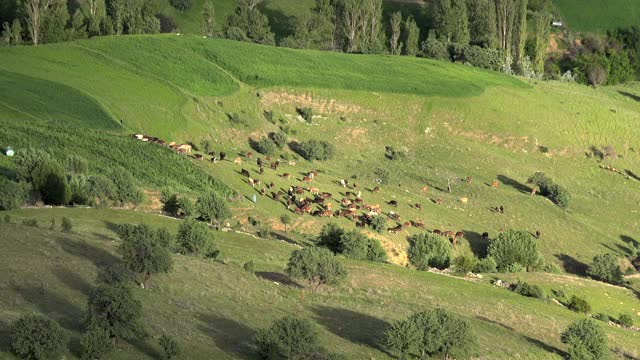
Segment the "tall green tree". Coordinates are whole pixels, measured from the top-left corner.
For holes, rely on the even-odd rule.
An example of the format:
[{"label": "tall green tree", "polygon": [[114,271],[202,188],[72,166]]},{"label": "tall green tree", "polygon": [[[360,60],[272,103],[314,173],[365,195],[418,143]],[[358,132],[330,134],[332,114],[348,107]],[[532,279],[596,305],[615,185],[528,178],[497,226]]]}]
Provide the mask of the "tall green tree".
[{"label": "tall green tree", "polygon": [[418,329],[415,322],[410,320],[395,321],[385,332],[384,336],[386,345],[391,349],[397,352],[399,360],[405,360],[412,348],[414,348],[422,339],[421,329]]},{"label": "tall green tree", "polygon": [[525,55],[525,48],[527,37],[527,6],[528,0],[514,0],[514,24],[512,36],[512,51],[515,64],[520,68]]},{"label": "tall green tree", "polygon": [[122,35],[126,16],[127,7],[126,0],[109,0],[108,7],[108,14],[113,24],[113,28],[116,35]]},{"label": "tall green tree", "polygon": [[451,355],[464,354],[468,347],[475,340],[468,321],[444,309],[437,308],[432,310],[416,313],[410,317],[409,321],[413,322],[420,333],[420,339],[418,343],[418,348],[423,358],[425,355],[444,354],[445,360],[449,359]]},{"label": "tall green tree", "polygon": [[274,35],[271,31],[268,19],[265,15],[261,13],[257,7],[259,1],[255,0],[238,0],[235,9],[227,18],[223,30],[226,37],[233,38],[247,39],[253,42],[268,45],[275,45],[275,40]]},{"label": "tall green tree", "polygon": [[467,7],[465,0],[437,0],[435,3],[435,12],[434,16],[435,20],[435,31],[439,40],[445,43],[455,43],[465,45],[469,43],[470,37],[468,20]]},{"label": "tall green tree", "polygon": [[514,4],[514,0],[495,0],[497,30],[498,48],[502,50],[506,56],[511,56],[511,41],[513,32],[515,8]]},{"label": "tall green tree", "polygon": [[569,345],[568,354],[568,359],[573,360],[596,360],[605,358],[608,351],[607,337],[606,333],[594,320],[588,319],[583,319],[573,322],[561,335],[561,342]]},{"label": "tall green tree", "polygon": [[470,36],[470,43],[473,45],[477,45],[486,48],[493,48],[497,47],[497,30],[495,4],[494,0],[467,0],[468,9]]},{"label": "tall green tree", "polygon": [[41,43],[52,43],[61,42],[66,40],[65,29],[70,17],[67,7],[67,0],[59,0],[50,6],[43,14],[42,24],[40,32],[41,39]]},{"label": "tall green tree", "polygon": [[22,9],[25,16],[25,20],[27,24],[27,28],[33,45],[37,46],[40,42],[41,29],[43,22],[46,17],[50,7],[58,3],[59,0],[22,0]]},{"label": "tall green tree", "polygon": [[359,29],[363,12],[363,3],[359,0],[341,0],[340,5],[340,27],[342,30],[346,45],[344,49],[348,52],[353,52],[357,51],[356,37]]},{"label": "tall green tree", "polygon": [[87,312],[84,317],[85,326],[90,329],[95,328],[102,329],[108,332],[113,344],[119,339],[131,339],[141,337],[145,333],[141,322],[142,314],[142,304],[134,298],[133,294],[130,288],[124,284],[100,284],[93,291],[88,300]]},{"label": "tall green tree", "polygon": [[121,231],[119,235],[123,241],[120,247],[124,262],[129,269],[135,273],[141,274],[143,278],[142,283],[143,288],[147,289],[152,276],[156,274],[169,272],[172,268],[173,264],[170,251],[171,237],[165,229],[154,230],[147,225],[142,224],[129,226],[126,231]]},{"label": "tall green tree", "polygon": [[307,281],[313,292],[317,292],[320,286],[325,285],[334,285],[339,283],[347,277],[347,271],[330,250],[324,248],[310,247],[305,247],[292,253],[285,271],[291,277]]},{"label": "tall green tree", "polygon": [[65,344],[68,339],[68,335],[63,331],[57,323],[43,316],[35,315],[25,315],[18,319],[10,328],[11,347],[13,352],[21,358],[25,359],[40,360],[49,360],[60,359],[66,348]]},{"label": "tall green tree", "polygon": [[496,262],[500,270],[505,271],[511,266],[518,264],[530,270],[535,268],[540,265],[543,259],[538,246],[537,240],[533,238],[529,232],[521,230],[516,230],[508,229],[507,231],[500,233],[497,239],[491,241],[488,248],[488,253]]},{"label": "tall green tree", "polygon": [[550,38],[550,30],[551,14],[546,11],[542,11],[535,14],[533,18],[534,37],[533,42],[534,45],[533,64],[534,71],[538,74],[544,74],[544,66],[546,58],[547,50]]},{"label": "tall green tree", "polygon": [[400,55],[401,50],[403,46],[402,42],[400,41],[401,33],[402,19],[402,15],[400,11],[393,13],[390,19],[391,35],[389,41],[391,55]]},{"label": "tall green tree", "polygon": [[197,199],[196,206],[201,215],[205,221],[208,221],[212,224],[226,219],[231,217],[231,212],[224,198],[217,194],[216,192],[211,191],[206,193]]},{"label": "tall green tree", "polygon": [[411,15],[407,17],[407,18],[403,27],[403,35],[405,48],[404,53],[409,56],[416,56],[418,52],[419,46],[420,34],[420,30],[417,24]]},{"label": "tall green tree", "polygon": [[203,21],[203,31],[204,35],[209,37],[213,37],[214,33],[215,25],[215,6],[211,0],[207,0],[203,5],[202,11]]}]

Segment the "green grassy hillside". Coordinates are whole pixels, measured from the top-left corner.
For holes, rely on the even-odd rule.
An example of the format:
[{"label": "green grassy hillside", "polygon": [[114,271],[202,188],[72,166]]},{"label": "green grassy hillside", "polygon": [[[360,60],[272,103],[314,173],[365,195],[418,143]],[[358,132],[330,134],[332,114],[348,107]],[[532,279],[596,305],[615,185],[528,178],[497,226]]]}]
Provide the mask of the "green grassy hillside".
[{"label": "green grassy hillside", "polygon": [[[134,294],[144,302],[144,322],[151,335],[147,340],[123,345],[108,358],[126,359],[155,358],[159,351],[156,340],[163,332],[178,338],[184,350],[183,357],[193,359],[255,358],[255,349],[251,339],[256,329],[285,314],[294,313],[311,319],[320,327],[322,344],[353,359],[373,358],[386,359],[392,358],[380,341],[380,335],[393,320],[404,318],[409,312],[442,305],[470,320],[479,345],[471,353],[477,359],[560,359],[566,348],[559,342],[559,334],[570,322],[582,317],[555,304],[523,297],[482,282],[473,282],[427,273],[422,273],[391,265],[379,265],[344,260],[351,274],[344,286],[317,294],[303,292],[294,284],[286,283],[282,271],[294,246],[287,243],[217,232],[217,242],[222,252],[221,261],[207,261],[175,255],[175,270],[170,274],[157,277],[151,290],[136,289]],[[0,224],[0,229],[8,235],[0,239],[4,250],[0,256],[6,267],[2,273],[0,293],[0,323],[10,323],[26,310],[43,313],[56,320],[72,334],[71,357],[76,352],[81,316],[98,267],[119,261],[119,256],[114,250],[119,243],[111,229],[114,223],[141,222],[176,230],[177,221],[130,211],[62,209],[12,211],[13,222],[25,216],[40,219],[41,229],[14,224]],[[607,326],[611,347],[621,354],[637,357],[640,352],[635,334]],[[46,229],[49,218],[71,217],[75,223],[74,233],[67,235]],[[611,288],[607,295],[612,302],[629,302],[628,295],[623,291]],[[568,293],[576,292],[582,285],[565,281],[561,288]],[[256,262],[256,274],[245,272],[241,266],[250,259]],[[589,295],[604,296],[594,289]]]},{"label": "green grassy hillside", "polygon": [[640,7],[636,1],[632,0],[610,0],[606,1],[596,0],[555,0],[553,1],[569,28],[578,31],[587,31],[602,32],[606,30],[637,25],[640,20]]},{"label": "green grassy hillside", "polygon": [[[607,252],[630,256],[640,240],[638,221],[640,150],[640,88],[639,84],[595,89],[563,82],[531,82],[462,65],[401,57],[353,55],[275,48],[193,36],[164,35],[102,38],[54,45],[0,49],[0,147],[42,147],[60,155],[71,150],[88,159],[93,170],[108,166],[127,170],[152,192],[167,185],[192,197],[223,182],[244,196],[232,201],[233,223],[246,223],[249,215],[280,230],[279,215],[291,213],[296,240],[314,237],[322,225],[332,220],[353,229],[352,221],[293,215],[281,202],[259,196],[256,205],[248,200],[256,191],[239,172],[245,168],[265,184],[274,182],[275,191],[301,184],[301,177],[312,168],[320,171],[312,186],[334,194],[334,210],[345,191],[337,182],[344,178],[357,183],[366,204],[380,204],[385,214],[394,209],[404,221],[423,220],[427,229],[464,231],[455,253],[484,256],[488,240],[479,235],[487,231],[492,238],[507,227],[542,233],[539,244],[546,260],[562,265],[567,272],[581,274],[594,255]],[[386,358],[385,352],[364,329],[383,329],[389,321],[405,317],[419,306],[442,305],[471,319],[480,337],[476,355],[487,358],[557,358],[564,349],[557,339],[563,328],[578,316],[559,306],[525,298],[491,286],[413,271],[400,266],[347,262],[352,274],[347,284],[324,295],[300,299],[300,289],[279,286],[242,272],[240,264],[255,258],[259,271],[280,272],[293,246],[227,234],[219,237],[228,265],[178,257],[176,272],[159,280],[157,291],[141,292],[154,336],[172,330],[191,346],[190,357],[246,358],[254,346],[246,340],[254,329],[293,309],[317,321],[324,328],[323,343],[359,358]],[[108,224],[142,221],[175,228],[177,221],[125,210],[54,209],[52,213],[26,209],[11,213],[16,217],[39,217],[43,225],[52,216],[70,215],[77,224],[76,234],[69,236],[10,224],[6,258],[26,259],[11,265],[0,298],[3,304],[0,320],[10,322],[26,309],[43,312],[78,331],[78,315],[97,267],[114,260],[115,237]],[[286,146],[276,157],[296,162],[258,175],[255,157],[235,166],[231,160],[252,150],[249,142],[281,128],[287,129],[291,143],[312,139],[328,140],[337,147],[334,160],[307,162]],[[615,316],[620,312],[639,313],[638,294],[565,275],[517,274],[548,289],[584,295],[593,302],[594,309]],[[226,151],[230,162],[195,161],[153,144],[138,142],[127,136],[138,131],[174,142],[212,140],[214,151]],[[536,171],[544,171],[573,195],[568,210],[563,210],[541,196],[531,197],[525,180]],[[406,264],[407,236],[423,231],[410,227],[397,235],[366,232],[382,241],[394,264]],[[611,329],[610,342],[623,353],[638,357],[637,339],[632,333]],[[155,353],[154,345],[137,344],[114,355],[132,358]],[[590,147],[614,147],[616,155],[603,161],[589,155]],[[0,156],[0,174],[12,174],[14,160]],[[296,113],[299,107],[313,108],[313,122],[306,122]],[[392,147],[405,155],[393,161],[385,158],[385,147]],[[47,284],[53,284],[52,302],[39,303]],[[472,182],[455,182],[451,194],[446,190],[447,178],[472,178]],[[52,267],[68,263],[67,276],[58,277]],[[17,283],[20,271],[28,275],[24,291]],[[599,165],[611,165],[628,176],[605,171]],[[354,327],[336,325],[341,318],[353,319]],[[370,191],[382,177],[380,193]],[[33,260],[33,271],[19,268]],[[236,113],[241,121],[233,124],[229,115]],[[506,208],[503,214],[491,210],[499,206]],[[37,248],[36,257],[23,250]],[[272,122],[262,114],[272,111]],[[398,207],[385,204],[396,199]]]}]

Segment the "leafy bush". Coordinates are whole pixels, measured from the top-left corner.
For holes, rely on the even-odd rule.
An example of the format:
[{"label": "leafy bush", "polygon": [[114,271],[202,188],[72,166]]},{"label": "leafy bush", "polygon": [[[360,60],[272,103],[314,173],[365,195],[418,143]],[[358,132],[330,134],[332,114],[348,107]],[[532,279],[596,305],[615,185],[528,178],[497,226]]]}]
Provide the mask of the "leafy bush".
[{"label": "leafy bush", "polygon": [[454,259],[453,264],[455,271],[459,273],[465,274],[473,271],[477,266],[478,261],[475,257],[467,255],[460,255]]},{"label": "leafy bush", "polygon": [[306,122],[311,123],[313,120],[313,112],[312,108],[308,107],[304,107],[302,108],[298,108],[297,111],[300,115]]},{"label": "leafy bush", "polygon": [[181,11],[182,12],[189,9],[191,7],[192,3],[192,1],[190,0],[170,0],[170,4],[175,8]]},{"label": "leafy bush", "polygon": [[378,240],[370,238],[366,236],[357,230],[351,230],[343,233],[340,238],[340,247],[347,258],[362,260],[376,261],[381,262],[386,261],[387,257],[386,253]]},{"label": "leafy bush", "polygon": [[273,141],[279,149],[283,149],[286,145],[288,141],[288,137],[286,133],[282,131],[277,132],[272,134],[272,139]]},{"label": "leafy bush", "polygon": [[243,269],[248,272],[253,274],[255,271],[255,264],[253,260],[250,260],[243,265]]},{"label": "leafy bush", "polygon": [[507,271],[510,267],[517,263],[527,268],[527,270],[532,270],[541,264],[542,256],[539,250],[537,241],[526,231],[510,229],[499,234],[498,238],[491,241],[488,247],[488,254],[496,261],[498,268],[502,271]]},{"label": "leafy bush", "polygon": [[421,341],[421,332],[416,325],[414,321],[408,320],[397,321],[391,324],[391,326],[385,331],[384,336],[387,347],[399,353],[398,359],[405,359],[411,350],[413,348]]},{"label": "leafy bush", "polygon": [[163,334],[159,339],[159,344],[162,350],[161,355],[161,360],[170,360],[178,356],[180,352],[180,348],[178,343],[176,339],[170,336]]},{"label": "leafy bush", "polygon": [[260,329],[256,332],[255,339],[258,346],[258,351],[261,358],[268,359],[275,359],[281,356],[287,359],[306,359],[318,345],[318,331],[310,320],[291,316],[287,316],[273,322],[269,328]]},{"label": "leafy bush", "polygon": [[177,252],[186,255],[193,255],[191,254],[215,258],[219,253],[215,246],[213,234],[207,225],[192,219],[187,219],[180,224],[178,230],[175,247]]},{"label": "leafy bush", "polygon": [[485,48],[478,46],[473,45],[464,48],[463,53],[464,61],[474,66],[486,69],[495,71],[499,71],[501,67],[501,59],[500,54],[498,50],[489,48]]},{"label": "leafy bush", "polygon": [[552,179],[548,177],[542,172],[536,172],[528,179],[527,183],[538,187],[540,195],[545,196],[562,208],[567,208],[569,204],[570,199],[570,195],[568,191],[564,188],[559,185],[554,183]]},{"label": "leafy bush", "polygon": [[422,49],[425,57],[431,58],[437,60],[449,60],[449,52],[447,49],[446,45],[438,40],[437,39],[434,32],[430,31],[428,36],[426,40],[422,45]]},{"label": "leafy bush", "polygon": [[299,154],[307,160],[311,161],[316,160],[328,160],[333,158],[335,151],[333,144],[323,140],[317,141],[319,140],[312,139],[307,141],[300,143],[296,149]]},{"label": "leafy bush", "polygon": [[452,247],[446,237],[427,233],[413,235],[409,240],[410,244],[408,253],[408,257],[411,264],[415,266],[419,270],[426,270],[432,267],[440,269],[445,269],[449,267],[453,253]]},{"label": "leafy bush", "polygon": [[73,224],[70,218],[66,217],[62,217],[61,223],[62,229],[62,231],[66,233],[70,233],[71,232],[73,228]]},{"label": "leafy bush", "polygon": [[231,114],[227,114],[228,117],[232,125],[239,126],[245,126],[245,127],[249,125],[247,120],[241,117],[240,116],[236,111],[235,113]]},{"label": "leafy bush", "polygon": [[575,296],[577,295],[572,295],[567,305],[569,309],[576,312],[583,313],[587,314],[591,312],[591,307],[587,300],[581,297]]},{"label": "leafy bush", "polygon": [[509,273],[516,273],[526,271],[526,268],[522,265],[521,264],[516,262],[507,266],[503,271]]},{"label": "leafy bush", "polygon": [[118,284],[99,284],[93,291],[88,300],[87,311],[84,317],[84,323],[88,328],[97,327],[103,329],[108,332],[109,338],[122,339],[131,339],[138,338],[145,334],[141,321],[142,315],[142,304],[134,296],[130,288],[120,283]]},{"label": "leafy bush", "polygon": [[633,326],[633,318],[631,314],[621,314],[617,320],[616,322],[620,325],[624,326],[629,327]]},{"label": "leafy bush", "polygon": [[85,360],[101,359],[102,358],[113,349],[113,344],[111,340],[109,331],[95,324],[94,324],[85,331],[81,337],[80,344],[82,349],[81,358]]},{"label": "leafy bush", "polygon": [[231,212],[224,198],[220,196],[217,192],[209,191],[197,199],[196,206],[201,215],[202,219],[211,223],[224,220],[231,216]]},{"label": "leafy bush", "polygon": [[0,210],[13,210],[25,205],[30,191],[30,187],[28,183],[24,182],[15,182],[0,176]]},{"label": "leafy bush", "polygon": [[38,220],[35,218],[26,218],[22,220],[22,224],[28,226],[34,227],[38,227]]},{"label": "leafy bush", "polygon": [[495,273],[497,270],[497,265],[495,260],[491,257],[487,257],[477,261],[476,266],[475,266],[473,271],[477,273]]},{"label": "leafy bush", "polygon": [[345,279],[347,275],[347,271],[337,259],[332,252],[325,248],[309,247],[305,247],[292,253],[285,271],[291,277],[307,281],[313,292],[317,292],[321,285],[334,285],[339,283]]},{"label": "leafy bush", "polygon": [[378,215],[372,217],[369,221],[368,225],[370,226],[372,230],[376,231],[378,233],[383,233],[385,230],[386,224],[386,220],[384,216]]},{"label": "leafy bush", "polygon": [[134,180],[127,171],[113,171],[110,176],[115,189],[113,200],[120,204],[124,204],[129,203],[135,205],[142,203],[144,199],[144,192],[134,184]]},{"label": "leafy bush", "polygon": [[126,284],[134,280],[134,275],[131,271],[125,264],[121,263],[115,263],[99,271],[97,277],[96,282],[99,284],[113,285],[120,284]]},{"label": "leafy bush", "polygon": [[413,314],[408,320],[414,323],[420,335],[418,342],[415,344],[419,353],[431,355],[444,354],[445,359],[450,359],[452,354],[454,358],[469,358],[468,354],[465,353],[467,349],[474,341],[474,336],[469,321],[441,308],[433,309]]},{"label": "leafy bush", "polygon": [[614,254],[609,253],[605,254],[600,254],[595,256],[592,262],[587,269],[587,274],[593,278],[605,282],[618,285],[623,282],[623,273],[618,263],[617,257]]},{"label": "leafy bush", "polygon": [[330,222],[323,226],[318,237],[318,245],[326,247],[335,253],[341,253],[343,250],[342,245],[341,238],[345,231],[338,225],[336,223]]},{"label": "leafy bush", "polygon": [[541,299],[544,295],[543,290],[539,286],[530,284],[526,282],[517,281],[518,282],[513,289],[514,292],[518,294],[523,296],[536,298]]},{"label": "leafy bush", "polygon": [[595,319],[603,322],[608,323],[609,319],[609,316],[603,313],[598,313],[591,316]]},{"label": "leafy bush", "polygon": [[170,253],[170,247],[173,239],[166,229],[162,228],[158,229],[154,229],[145,224],[131,225],[118,228],[117,232],[123,242],[119,245],[119,250],[122,255],[123,261],[130,270],[143,276],[142,284],[143,288],[147,288],[152,275],[169,272],[172,268],[173,264],[173,260]]},{"label": "leafy bush", "polygon": [[59,359],[66,350],[66,344],[68,337],[57,323],[45,317],[37,315],[25,315],[12,324],[10,331],[11,343],[12,350],[18,357],[37,360],[42,360]]},{"label": "leafy bush", "polygon": [[276,151],[278,148],[277,144],[271,138],[263,136],[263,137],[258,140],[254,145],[254,149],[259,152],[265,155],[272,156],[276,153]]},{"label": "leafy bush", "polygon": [[42,199],[45,204],[58,206],[68,204],[71,199],[71,190],[64,168],[56,160],[43,160],[37,164],[33,171],[33,187],[42,195]]},{"label": "leafy bush", "polygon": [[573,322],[561,335],[561,342],[569,346],[568,353],[568,358],[572,360],[594,360],[607,358],[606,357],[608,351],[607,334],[595,321],[588,319],[583,319]]},{"label": "leafy bush", "polygon": [[553,262],[546,262],[542,268],[542,271],[553,274],[560,274],[562,271],[559,265]]}]

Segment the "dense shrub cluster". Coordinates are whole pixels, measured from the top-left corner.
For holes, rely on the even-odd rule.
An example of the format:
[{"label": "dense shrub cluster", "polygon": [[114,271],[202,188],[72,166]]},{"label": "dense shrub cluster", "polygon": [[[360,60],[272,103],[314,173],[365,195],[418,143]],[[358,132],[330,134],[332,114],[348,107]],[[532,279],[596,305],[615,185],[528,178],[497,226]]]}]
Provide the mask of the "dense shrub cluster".
[{"label": "dense shrub cluster", "polygon": [[60,327],[57,323],[42,316],[34,315],[25,315],[12,324],[10,331],[11,337],[11,346],[12,350],[18,357],[27,359],[40,360],[60,359],[62,355],[66,350],[66,344],[68,336]]},{"label": "dense shrub cluster", "polygon": [[563,187],[553,182],[553,180],[545,175],[543,172],[536,172],[528,179],[527,183],[531,184],[539,189],[539,194],[548,198],[556,204],[562,208],[567,208],[569,204],[570,199],[570,195],[568,191]]},{"label": "dense shrub cluster", "polygon": [[583,313],[587,314],[591,312],[591,306],[586,299],[583,298],[575,295],[572,295],[567,305],[569,309],[576,312]]},{"label": "dense shrub cluster", "polygon": [[330,223],[324,225],[318,238],[318,245],[327,247],[335,253],[342,253],[348,258],[360,260],[367,260],[377,262],[383,262],[387,260],[387,256],[386,252],[378,240],[368,237],[356,230],[346,231],[334,223]]},{"label": "dense shrub cluster", "polygon": [[499,234],[498,239],[493,239],[490,243],[488,249],[488,255],[496,261],[497,266],[500,271],[515,272],[520,271],[525,269],[529,271],[536,269],[543,263],[543,259],[538,247],[537,241],[527,231],[513,230],[510,229]]},{"label": "dense shrub cluster", "polygon": [[523,296],[537,298],[541,299],[544,295],[543,290],[539,286],[530,284],[526,282],[518,281],[518,283],[514,286],[513,291],[518,294]]},{"label": "dense shrub cluster", "polygon": [[299,250],[295,250],[292,254],[285,270],[288,275],[294,278],[302,280],[308,283],[313,292],[317,292],[320,286],[325,285],[336,285],[343,281],[347,275],[347,271],[331,251],[325,248],[313,247],[306,247]]},{"label": "dense shrub cluster", "polygon": [[178,253],[185,254],[193,254],[202,256],[206,258],[216,258],[220,251],[215,247],[213,234],[209,228],[205,223],[199,222],[193,219],[187,219],[180,224],[176,238],[175,248]]},{"label": "dense shrub cluster", "polygon": [[253,144],[254,149],[260,153],[269,156],[273,156],[277,152],[278,146],[273,139],[269,137],[263,136],[258,141]]},{"label": "dense shrub cluster", "polygon": [[446,237],[429,233],[423,233],[411,236],[409,240],[410,245],[408,253],[408,257],[411,264],[419,270],[426,270],[432,267],[440,269],[445,269],[449,267],[451,263],[451,259],[453,255],[453,249],[449,241]]},{"label": "dense shrub cluster", "polygon": [[296,150],[301,156],[310,161],[317,160],[327,160],[332,159],[335,153],[335,149],[334,145],[327,141],[323,140],[318,140],[312,139],[307,141],[301,142],[298,146]]},{"label": "dense shrub cluster", "polygon": [[617,285],[621,284],[623,281],[623,273],[618,263],[618,259],[614,254],[609,253],[605,254],[596,255],[587,269],[587,274],[597,280]]}]

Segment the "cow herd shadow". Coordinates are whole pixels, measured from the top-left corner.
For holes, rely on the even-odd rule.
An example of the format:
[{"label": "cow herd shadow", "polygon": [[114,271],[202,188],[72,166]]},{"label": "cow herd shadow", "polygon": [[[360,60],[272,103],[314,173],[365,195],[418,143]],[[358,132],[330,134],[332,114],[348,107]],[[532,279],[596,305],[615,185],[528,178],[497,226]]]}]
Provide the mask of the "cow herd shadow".
[{"label": "cow herd shadow", "polygon": [[501,183],[506,186],[509,186],[513,188],[522,193],[530,193],[532,189],[528,186],[519,182],[518,181],[503,175],[499,175],[498,174],[497,179]]},{"label": "cow herd shadow", "polygon": [[198,329],[208,336],[216,345],[220,349],[236,358],[249,359],[254,359],[256,351],[253,340],[256,331],[247,326],[234,320],[214,314],[204,313],[200,313],[196,317],[200,322]]}]

